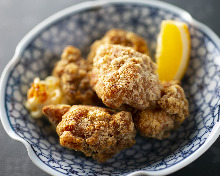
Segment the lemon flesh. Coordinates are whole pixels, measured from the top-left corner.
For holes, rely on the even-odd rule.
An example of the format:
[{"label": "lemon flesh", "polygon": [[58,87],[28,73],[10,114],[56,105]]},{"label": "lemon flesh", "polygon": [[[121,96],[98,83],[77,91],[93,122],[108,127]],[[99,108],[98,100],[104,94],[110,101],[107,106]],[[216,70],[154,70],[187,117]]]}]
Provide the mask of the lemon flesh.
[{"label": "lemon flesh", "polygon": [[157,42],[156,57],[156,61],[158,66],[158,70],[157,70],[159,77],[160,80],[163,81],[177,80],[181,80],[185,72],[188,65],[189,58],[190,52],[190,36],[187,25],[185,23],[176,21],[168,20],[164,20],[161,25],[161,30],[158,36]]}]

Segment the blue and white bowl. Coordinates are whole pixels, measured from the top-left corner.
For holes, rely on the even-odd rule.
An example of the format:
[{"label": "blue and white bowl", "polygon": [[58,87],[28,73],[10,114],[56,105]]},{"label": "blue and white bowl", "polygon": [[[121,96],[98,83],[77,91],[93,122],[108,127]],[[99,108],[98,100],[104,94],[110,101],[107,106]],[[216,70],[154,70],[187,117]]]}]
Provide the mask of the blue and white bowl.
[{"label": "blue and white bowl", "polygon": [[[46,172],[52,175],[134,175],[140,174],[159,175],[165,175],[177,171],[195,160],[207,150],[219,136],[220,132],[219,114],[220,96],[220,40],[208,27],[196,21],[186,12],[174,6],[158,1],[148,1],[111,0],[107,1],[96,1],[79,4],[66,9],[50,17],[41,23],[25,36],[16,49],[15,55],[4,70],[1,78],[0,103],[1,121],[6,131],[10,137],[23,143],[27,148],[28,153],[31,159],[35,164]],[[152,139],[147,139],[137,136],[135,145],[131,148],[122,151],[107,162],[103,164],[98,163],[90,158],[86,158],[83,154],[59,146],[58,137],[46,120],[42,119],[35,120],[30,117],[29,113],[24,106],[27,91],[31,83],[35,77],[39,77],[43,79],[50,74],[55,62],[58,60],[63,49],[67,45],[73,45],[81,49],[85,57],[89,51],[89,47],[93,41],[102,37],[106,31],[112,28],[120,28],[135,32],[147,40],[153,56],[156,45],[156,38],[159,31],[160,24],[163,19],[172,19],[182,21],[188,24],[192,40],[191,60],[182,84],[189,102],[190,110],[190,116],[183,124],[180,128],[173,132],[170,138],[160,141]]]}]

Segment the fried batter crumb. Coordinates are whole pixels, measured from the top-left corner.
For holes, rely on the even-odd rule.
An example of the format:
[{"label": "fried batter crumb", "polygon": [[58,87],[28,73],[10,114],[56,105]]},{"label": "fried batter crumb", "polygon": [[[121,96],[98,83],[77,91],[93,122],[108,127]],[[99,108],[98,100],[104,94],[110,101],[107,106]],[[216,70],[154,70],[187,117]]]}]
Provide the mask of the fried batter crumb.
[{"label": "fried batter crumb", "polygon": [[88,105],[89,104],[94,104],[93,99],[95,99],[96,95],[95,93],[90,86],[89,82],[88,73],[88,65],[87,65],[85,60],[81,57],[81,53],[80,50],[72,46],[67,46],[64,50],[61,57],[61,60],[57,62],[56,66],[53,70],[53,75],[58,77],[59,79],[60,77],[60,84],[61,88],[66,100],[67,100],[68,104],[84,104]]},{"label": "fried batter crumb", "polygon": [[170,132],[175,129],[189,116],[188,103],[188,102],[185,96],[184,91],[180,85],[178,85],[179,83],[175,81],[171,81],[167,82],[162,82],[163,87],[162,92],[162,96],[160,100],[158,100],[156,106],[140,111],[138,111],[136,115],[134,117],[134,121],[135,125],[138,130],[143,136],[148,137],[159,139],[163,139],[168,137],[170,136]]},{"label": "fried batter crumb", "polygon": [[48,105],[43,107],[42,111],[44,115],[48,117],[48,118],[51,123],[52,124],[56,127],[62,119],[62,116],[72,107],[69,105],[62,104],[60,105]]},{"label": "fried batter crumb", "polygon": [[164,111],[165,110],[151,109],[146,109],[144,110],[139,112],[137,116],[134,118],[135,124],[135,126],[137,129],[143,136],[152,138],[161,139],[169,137],[170,133],[170,132],[174,127],[174,120],[173,120],[175,115],[171,115]]},{"label": "fried batter crumb", "polygon": [[[185,117],[189,116],[188,103],[187,99],[186,99],[184,91],[182,87],[176,83],[172,81],[171,82],[162,82],[164,88],[162,92],[163,95],[162,96],[158,103],[163,110],[170,114],[176,114],[177,116],[176,121],[179,121],[181,124],[185,119]],[[167,84],[169,83],[169,85]]]},{"label": "fried batter crumb", "polygon": [[91,63],[93,62],[93,58],[95,57],[97,49],[102,45],[105,44],[114,44],[126,46],[131,47],[135,50],[141,53],[149,55],[149,52],[146,41],[142,38],[136,34],[132,32],[128,32],[124,30],[120,29],[110,29],[101,40],[98,40],[93,43],[91,47],[91,50],[88,56],[88,60],[90,64]]},{"label": "fried batter crumb", "polygon": [[74,63],[82,68],[82,69],[86,70],[86,62],[81,56],[81,51],[77,48],[73,46],[66,46],[63,51],[61,56],[61,60],[59,60],[55,66],[55,67],[52,72],[53,75],[59,77],[61,77],[66,66],[71,63]]},{"label": "fried batter crumb", "polygon": [[[78,105],[74,105],[62,116],[62,120],[57,126],[56,130],[59,136],[61,145],[68,148],[73,149],[77,151],[82,151],[87,157],[91,157],[96,160],[100,162],[104,162],[120,151],[126,148],[130,147],[135,144],[135,138],[136,132],[132,118],[131,113],[125,111],[117,112],[111,109],[103,108],[92,106]],[[46,107],[43,109],[47,109],[47,116],[57,111],[54,105],[52,109],[51,107]],[[48,109],[51,109],[52,112],[48,113]],[[56,107],[60,110],[59,106]]]},{"label": "fried batter crumb", "polygon": [[93,88],[96,92],[99,98],[101,98],[104,104],[110,108],[119,109],[124,105],[128,105],[135,108],[140,109],[144,109],[150,106],[150,104],[160,99],[161,95],[161,85],[159,81],[158,77],[156,73],[156,64],[152,62],[149,56],[138,52],[133,49],[129,47],[125,47],[120,45],[115,45],[107,44],[99,47],[97,51],[96,57],[94,58],[93,67],[91,74],[90,83]]}]

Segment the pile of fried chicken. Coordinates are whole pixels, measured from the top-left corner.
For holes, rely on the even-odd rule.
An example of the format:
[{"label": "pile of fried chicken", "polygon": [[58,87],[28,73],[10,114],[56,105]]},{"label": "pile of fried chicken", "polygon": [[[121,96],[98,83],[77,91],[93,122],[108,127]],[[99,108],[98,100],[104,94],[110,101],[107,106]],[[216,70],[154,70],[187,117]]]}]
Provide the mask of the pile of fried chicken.
[{"label": "pile of fried chicken", "polygon": [[72,46],[66,47],[62,53],[61,60],[57,62],[52,74],[60,79],[60,86],[65,97],[68,103],[67,105],[48,105],[43,108],[43,113],[56,128],[56,131],[59,136],[60,144],[65,147],[83,152],[87,157],[91,157],[100,162],[104,162],[120,151],[135,144],[136,131],[145,137],[150,138],[163,139],[169,137],[171,131],[179,127],[184,120],[189,116],[188,103],[183,90],[178,81],[174,81],[164,82],[159,80],[156,72],[157,66],[150,57],[146,41],[139,36],[133,33],[118,29],[112,29],[106,33],[102,39],[96,41],[92,44],[90,52],[87,59],[82,58],[80,50]]}]

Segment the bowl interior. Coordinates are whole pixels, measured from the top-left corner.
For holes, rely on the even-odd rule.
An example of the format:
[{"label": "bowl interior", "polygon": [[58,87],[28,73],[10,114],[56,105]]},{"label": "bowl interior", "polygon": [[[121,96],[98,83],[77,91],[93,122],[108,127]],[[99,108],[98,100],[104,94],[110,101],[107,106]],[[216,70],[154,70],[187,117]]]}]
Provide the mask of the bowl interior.
[{"label": "bowl interior", "polygon": [[[208,35],[198,28],[192,25],[185,19],[182,16],[168,10],[148,5],[114,4],[110,4],[102,7],[98,7],[89,9],[85,9],[76,13],[72,13],[48,26],[32,40],[22,52],[14,68],[11,72],[7,82],[5,95],[6,96],[5,106],[7,111],[7,117],[14,132],[30,144],[37,157],[46,165],[60,173],[69,175],[73,174],[104,175],[116,174],[124,175],[139,170],[157,171],[166,169],[182,161],[187,158],[202,146],[208,137],[214,125],[219,119],[219,82],[219,61],[220,53],[219,49]],[[160,22],[165,19],[174,19],[188,23],[192,41],[191,59],[185,76],[182,83],[184,89],[190,105],[190,117],[177,130],[172,132],[170,138],[161,141],[150,139],[145,139],[138,135],[134,146],[121,152],[107,162],[103,164],[98,163],[78,152],[71,151],[60,146],[58,141],[58,137],[49,123],[44,119],[35,120],[30,117],[29,113],[24,106],[27,91],[35,77],[39,77],[42,79],[51,74],[51,70],[56,62],[60,57],[61,52],[66,45],[73,45],[80,48],[85,58],[89,51],[91,43],[95,40],[101,38],[108,29],[115,28],[121,28],[126,30],[135,32],[147,40],[152,55],[153,57],[156,45],[156,38],[160,28]]]}]

